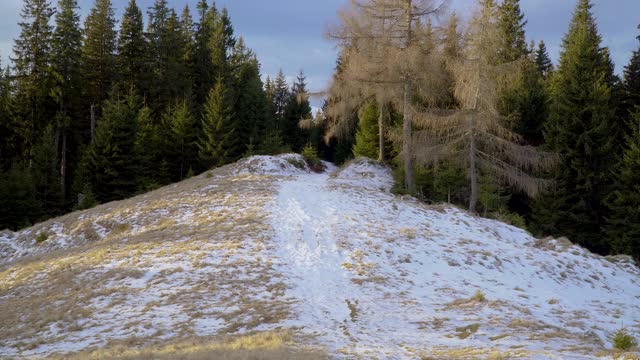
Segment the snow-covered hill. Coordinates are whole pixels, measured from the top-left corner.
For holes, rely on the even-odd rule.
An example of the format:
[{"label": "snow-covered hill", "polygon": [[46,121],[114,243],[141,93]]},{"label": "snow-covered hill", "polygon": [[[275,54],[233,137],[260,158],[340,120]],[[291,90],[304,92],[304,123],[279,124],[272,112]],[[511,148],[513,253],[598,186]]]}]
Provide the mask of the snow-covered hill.
[{"label": "snow-covered hill", "polygon": [[[525,231],[491,220],[474,217],[452,207],[428,206],[410,198],[391,195],[392,178],[388,169],[362,158],[338,170],[328,163],[325,174],[312,173],[297,154],[274,157],[254,157],[139,197],[54,219],[18,233],[0,232],[0,357],[39,357],[86,350],[81,356],[108,357],[128,347],[160,355],[160,347],[187,341],[214,342],[249,334],[286,334],[285,346],[293,348],[298,359],[318,349],[335,358],[491,358],[582,359],[606,357],[610,333],[623,326],[640,335],[640,270],[626,257],[602,258],[561,239],[534,239]],[[185,350],[176,344],[173,351]]]}]

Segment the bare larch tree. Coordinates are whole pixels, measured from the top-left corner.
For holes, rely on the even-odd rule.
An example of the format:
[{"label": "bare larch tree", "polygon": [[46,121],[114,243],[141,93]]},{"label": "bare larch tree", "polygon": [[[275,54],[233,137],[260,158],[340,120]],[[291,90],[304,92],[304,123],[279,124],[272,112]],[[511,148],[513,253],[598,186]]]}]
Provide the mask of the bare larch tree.
[{"label": "bare larch tree", "polygon": [[329,31],[329,36],[339,42],[342,52],[342,73],[332,85],[330,91],[332,98],[340,100],[331,103],[327,110],[330,117],[336,120],[329,132],[339,132],[350,125],[343,122],[355,119],[354,115],[366,99],[374,98],[380,106],[380,138],[381,158],[384,158],[384,132],[383,121],[386,104],[390,104],[403,111],[402,144],[402,159],[404,171],[404,185],[410,192],[414,190],[413,171],[414,151],[412,137],[413,117],[415,110],[412,106],[414,99],[420,98],[423,103],[442,96],[444,87],[442,84],[444,77],[439,66],[438,52],[430,51],[426,36],[432,36],[418,25],[427,23],[431,17],[438,16],[444,11],[448,0],[351,0],[349,7],[340,12],[340,24]]},{"label": "bare larch tree", "polygon": [[496,15],[492,6],[484,6],[477,13],[472,20],[463,40],[464,44],[459,56],[447,58],[447,63],[454,80],[454,95],[461,109],[447,110],[415,111],[413,115],[421,130],[415,132],[414,140],[419,150],[415,153],[416,161],[424,165],[434,165],[444,160],[457,162],[467,169],[471,187],[469,210],[475,213],[478,200],[478,187],[480,171],[488,175],[496,177],[511,186],[518,188],[533,197],[546,182],[529,174],[552,167],[558,160],[554,154],[542,152],[533,147],[525,145],[522,137],[509,129],[506,125],[508,119],[500,114],[497,107],[501,89],[517,80],[522,62],[518,61],[512,63],[497,65],[496,57],[500,39],[496,24]]}]

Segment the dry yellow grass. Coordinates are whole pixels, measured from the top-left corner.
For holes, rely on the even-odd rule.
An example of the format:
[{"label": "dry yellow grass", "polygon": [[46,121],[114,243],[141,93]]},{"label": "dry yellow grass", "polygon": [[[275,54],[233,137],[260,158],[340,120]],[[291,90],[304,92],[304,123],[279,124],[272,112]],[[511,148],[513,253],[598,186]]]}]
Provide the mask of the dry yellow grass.
[{"label": "dry yellow grass", "polygon": [[207,360],[211,359],[240,360],[258,359],[263,360],[295,359],[312,360],[327,359],[326,354],[316,349],[302,349],[295,347],[292,335],[288,332],[266,332],[220,340],[212,338],[195,338],[182,340],[168,344],[136,348],[123,344],[115,344],[103,349],[91,350],[74,354],[51,357],[55,359],[82,360],[86,359],[141,360],[151,359],[158,360]]}]

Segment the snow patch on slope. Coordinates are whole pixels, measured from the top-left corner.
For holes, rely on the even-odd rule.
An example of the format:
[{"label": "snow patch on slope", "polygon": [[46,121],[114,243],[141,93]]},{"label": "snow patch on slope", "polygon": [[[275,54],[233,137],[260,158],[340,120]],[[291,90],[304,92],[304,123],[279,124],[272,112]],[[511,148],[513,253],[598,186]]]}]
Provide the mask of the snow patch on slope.
[{"label": "snow patch on slope", "polygon": [[390,191],[394,181],[393,176],[390,169],[382,164],[373,160],[361,157],[351,161],[342,168],[333,174],[334,182],[339,183],[368,188],[375,190]]},{"label": "snow patch on slope", "polygon": [[[524,349],[530,358],[595,358],[596,350],[607,343],[607,335],[622,325],[638,330],[640,326],[640,272],[637,267],[596,256],[581,248],[558,240],[537,240],[523,230],[495,221],[470,216],[460,210],[430,208],[416,201],[401,199],[385,192],[361,191],[362,187],[371,189],[390,188],[390,172],[367,160],[357,160],[333,176],[304,174],[282,183],[271,217],[275,238],[280,272],[288,274],[291,284],[288,295],[296,299],[296,317],[289,324],[317,337],[335,353],[396,358],[413,358],[424,355],[452,356],[437,349],[497,349],[508,354],[511,349]],[[478,290],[489,300],[484,302],[472,300]]]}]

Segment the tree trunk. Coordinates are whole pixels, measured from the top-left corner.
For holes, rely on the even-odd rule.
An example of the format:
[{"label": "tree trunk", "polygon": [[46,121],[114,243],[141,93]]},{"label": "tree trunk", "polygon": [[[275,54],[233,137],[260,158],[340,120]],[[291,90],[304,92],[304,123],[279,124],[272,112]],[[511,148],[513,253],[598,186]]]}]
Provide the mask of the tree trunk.
[{"label": "tree trunk", "polygon": [[472,114],[472,122],[471,137],[470,146],[469,161],[471,188],[471,194],[469,208],[470,213],[476,213],[476,207],[478,199],[478,177],[476,159],[476,148],[475,125],[475,118]]},{"label": "tree trunk", "polygon": [[412,194],[414,190],[413,171],[413,166],[412,157],[413,153],[412,144],[412,121],[410,111],[410,104],[412,95],[411,92],[412,83],[409,77],[405,80],[404,97],[404,109],[403,130],[403,134],[402,138],[403,142],[403,149],[402,153],[403,157],[405,183],[405,187],[408,192]]},{"label": "tree trunk", "polygon": [[67,138],[66,129],[62,129],[62,145],[61,149],[60,172],[60,183],[61,195],[63,202],[66,197],[66,184],[67,152]]},{"label": "tree trunk", "polygon": [[[403,159],[404,167],[405,187],[408,192],[413,194],[414,190],[413,171],[413,165],[412,158],[413,154],[412,143],[412,127],[411,110],[410,108],[412,96],[412,81],[409,74],[405,74],[404,93],[404,108],[403,131]],[[412,0],[406,0],[406,24],[407,28],[406,37],[406,49],[409,49],[412,41],[412,33],[413,11]]]},{"label": "tree trunk", "polygon": [[95,113],[95,106],[96,105],[92,104],[90,109],[91,117],[90,134],[91,138],[91,142],[93,142],[94,141],[96,124]]},{"label": "tree trunk", "polygon": [[378,123],[379,127],[379,159],[378,159],[381,163],[385,161],[385,150],[384,127],[384,118],[385,106],[383,102],[380,106],[380,111]]}]

